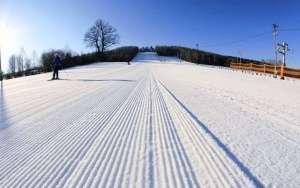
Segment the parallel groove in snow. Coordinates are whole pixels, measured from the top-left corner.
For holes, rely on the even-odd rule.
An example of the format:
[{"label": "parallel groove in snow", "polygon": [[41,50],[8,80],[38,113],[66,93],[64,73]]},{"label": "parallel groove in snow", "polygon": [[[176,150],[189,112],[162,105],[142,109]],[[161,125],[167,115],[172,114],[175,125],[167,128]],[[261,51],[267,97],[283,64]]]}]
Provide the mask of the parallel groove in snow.
[{"label": "parallel groove in snow", "polygon": [[[183,111],[179,104],[166,92],[162,92],[168,105],[171,105],[165,109],[170,109],[171,112],[173,112],[173,117],[174,119],[178,118],[181,131],[173,131],[183,134],[182,137],[189,138],[189,142],[195,147],[193,147],[197,152],[196,156],[201,156],[202,160],[204,160],[204,164],[207,168],[211,175],[208,184],[215,184],[218,186],[228,185],[237,186],[247,186],[252,185],[247,178],[241,176],[242,174],[235,169],[229,168],[228,167],[232,166],[232,162],[226,157],[217,145],[213,143],[213,142],[209,136],[205,134],[203,134],[197,122],[194,121],[187,112]],[[161,91],[165,90],[164,87],[160,87]],[[194,150],[189,156],[193,156]],[[228,177],[230,174],[229,178],[224,179],[224,177]],[[182,130],[183,127],[186,130]]]},{"label": "parallel groove in snow", "polygon": [[[89,166],[94,169],[88,174],[82,174],[79,172],[83,171],[83,172],[87,171],[83,169],[78,169],[78,174],[80,179],[79,182],[71,182],[70,186],[74,185],[78,185],[79,187],[84,186],[90,187],[91,186],[97,186],[100,180],[104,180],[102,182],[106,183],[109,176],[105,170],[107,169],[105,165],[103,165],[113,161],[109,157],[114,151],[113,147],[116,147],[118,140],[115,138],[118,138],[121,133],[120,134],[121,129],[124,129],[124,124],[123,126],[121,121],[120,123],[114,122],[118,120],[119,119],[114,119],[107,125],[107,129],[110,127],[111,130],[106,132],[106,136],[104,136],[101,140],[99,136],[99,141],[95,142],[96,145],[99,144],[97,151],[94,151],[97,153],[90,153],[89,155],[92,159],[88,161],[92,161],[91,162]],[[100,176],[98,180],[99,181],[88,180],[88,176],[92,177],[97,176],[95,177]],[[114,117],[118,117],[118,113],[120,115],[122,111],[122,107],[118,111]],[[125,118],[126,121],[129,118]],[[119,144],[117,147],[120,148]],[[123,112],[123,114],[127,114],[125,113]],[[101,153],[97,152],[102,152],[102,155]],[[77,179],[76,176],[75,179]],[[138,109],[140,108],[135,108]]]},{"label": "parallel groove in snow", "polygon": [[[84,143],[81,143],[81,146],[84,146]],[[75,140],[80,140],[80,139],[75,139]],[[7,176],[9,173],[6,173]],[[65,135],[61,135],[65,137]],[[74,150],[74,151],[78,151],[78,150]],[[119,99],[122,100],[122,98]],[[113,103],[110,103],[110,104],[113,104]],[[18,165],[21,165],[21,164],[18,164]],[[122,87],[124,87],[123,85]],[[63,125],[64,127],[65,125]],[[64,137],[63,139],[65,139]],[[56,147],[54,146],[54,147]],[[113,106],[114,106],[114,105]],[[116,106],[117,107],[117,106]],[[68,147],[67,147],[68,148]],[[48,149],[49,149],[49,148]],[[51,148],[50,148],[51,149]],[[80,149],[80,148],[79,149]],[[80,150],[79,150],[80,151]],[[8,163],[9,164],[9,163]],[[17,181],[16,182],[17,182]]]},{"label": "parallel groove in snow", "polygon": [[[82,136],[83,137],[87,138],[86,137],[86,136],[94,132],[94,130],[88,131],[91,133],[87,134],[88,133],[82,134]],[[84,146],[85,146],[85,148],[87,143],[81,143],[77,144],[80,146]],[[69,132],[69,134],[77,133],[76,132],[76,130],[73,131],[75,132]],[[73,139],[76,140],[80,141],[82,139],[78,138]],[[81,151],[81,149],[79,148],[76,149],[76,150],[73,151]],[[63,135],[62,140],[66,139],[65,138],[65,137],[63,134],[62,137]],[[61,153],[61,151],[57,151],[57,153]],[[76,144],[76,142],[71,144],[74,144],[72,145]],[[65,153],[69,153],[67,152],[65,151]],[[69,155],[73,155],[72,153]],[[91,139],[90,137],[88,140]],[[68,147],[69,146],[65,147],[68,148]],[[48,160],[51,161],[53,160]],[[80,136],[81,136],[81,135],[78,135]],[[51,149],[50,147],[49,149]],[[64,153],[63,151],[62,153]]]},{"label": "parallel groove in snow", "polygon": [[[42,108],[47,108],[52,105],[61,102],[59,99],[65,99],[67,95],[70,98],[72,98],[78,93],[82,94],[86,91],[93,93],[91,89],[96,90],[98,89],[94,87],[94,84],[87,84],[76,87],[78,84],[75,82],[85,82],[80,77],[73,80],[67,81],[75,84],[70,84],[64,85],[64,87],[59,90],[59,95],[54,88],[52,92],[49,88],[49,84],[52,88],[59,84],[65,83],[64,80],[60,80],[49,82],[41,87],[35,87],[27,89],[30,95],[25,95],[25,97],[21,94],[15,94],[15,90],[11,91],[9,90],[4,92],[12,92],[8,97],[9,100],[10,95],[15,96],[13,95],[21,96],[17,102],[14,102],[14,106],[10,107],[8,112],[7,110],[6,112],[8,115],[10,111],[21,111],[18,113],[14,113],[14,116],[20,116],[21,113],[24,119],[30,114],[26,113],[29,111],[32,115],[32,111],[36,109],[40,109],[44,104],[48,105]],[[116,70],[112,71],[108,71],[99,75],[99,73],[89,75],[89,76],[94,75],[102,77],[109,73],[116,72]],[[46,95],[40,96],[40,92],[46,91],[47,91]],[[4,110],[0,112],[2,117],[5,112]],[[99,87],[104,87],[108,84],[104,84]],[[35,101],[34,106],[32,106],[32,101]],[[78,88],[74,92],[74,87]],[[68,91],[73,88],[73,92]],[[7,117],[6,120],[11,118],[13,117]],[[119,72],[125,68],[118,70]],[[43,102],[47,100],[49,102]],[[37,110],[33,112],[38,112]]]},{"label": "parallel groove in snow", "polygon": [[[157,66],[150,63],[133,63],[132,65],[111,70],[99,70],[95,65],[95,69],[83,70],[91,73],[88,78],[83,75],[70,83],[66,80],[47,83],[52,90],[44,91],[45,97],[38,94],[30,95],[33,91],[27,90],[28,95],[21,97],[19,102],[13,103],[10,98],[6,103],[8,110],[2,113],[6,117],[3,121],[10,125],[1,130],[0,187],[144,187],[253,187],[251,180],[226,153],[192,116],[174,97],[171,92],[156,73]],[[40,100],[35,104],[29,102],[34,99]],[[57,94],[57,88],[61,88],[61,94]],[[18,110],[16,104],[23,108]],[[31,112],[36,114],[30,118]],[[43,86],[40,92],[47,87]],[[47,96],[51,102],[46,101]]]},{"label": "parallel groove in snow", "polygon": [[[160,182],[164,184],[156,186],[165,186],[169,187],[180,186],[178,187],[194,186],[198,184],[196,177],[191,175],[189,172],[191,167],[185,167],[189,160],[182,152],[182,148],[180,148],[180,141],[173,141],[176,140],[180,140],[172,134],[172,128],[174,125],[171,118],[165,103],[165,100],[162,95],[157,85],[156,80],[152,78],[154,87],[153,97],[154,101],[153,100],[154,106],[154,113],[161,117],[154,117],[155,121],[154,120],[154,125],[156,134],[159,134],[159,142],[156,147],[161,148],[162,155],[159,155],[158,160],[158,166],[165,166],[164,172],[161,177],[167,180],[167,182]],[[159,170],[156,172],[160,173]],[[185,169],[188,168],[188,170]]]},{"label": "parallel groove in snow", "polygon": [[[210,172],[210,180],[205,184],[218,186],[227,185],[247,185],[247,183],[235,184],[228,178],[224,178],[228,172],[234,176],[236,172],[226,168],[226,164],[222,163],[222,159],[218,156],[220,151],[216,151],[211,145],[206,146],[207,138],[194,133],[200,130],[191,128],[195,123],[191,119],[167,93],[158,83],[149,66],[142,68],[140,66],[132,67],[143,74],[138,82],[124,85],[115,84],[106,95],[107,99],[97,98],[105,88],[111,86],[107,83],[98,88],[91,84],[85,84],[71,93],[65,90],[66,94],[61,97],[62,101],[67,97],[78,101],[49,117],[48,122],[36,120],[50,128],[52,120],[56,122],[56,130],[47,136],[47,129],[40,131],[40,136],[43,140],[38,147],[32,148],[40,154],[32,157],[30,146],[20,149],[24,150],[21,156],[26,160],[17,162],[14,166],[7,164],[4,168],[7,173],[2,177],[0,182],[10,187],[41,187],[45,185],[49,187],[63,186],[70,187],[132,187],[139,185],[146,187],[200,187],[202,181],[200,177],[203,172],[195,170],[195,151],[205,163],[207,172]],[[73,105],[75,109],[82,103],[86,103],[75,113],[69,113]],[[34,131],[33,127],[23,128],[23,132]],[[93,94],[86,97],[84,93],[87,89]],[[64,125],[66,118],[71,119],[68,126]],[[27,113],[15,115],[19,117],[25,117]],[[187,145],[196,149],[191,153]],[[123,93],[116,92],[119,88]],[[62,117],[59,113],[67,114]],[[55,107],[48,103],[51,108]],[[179,127],[177,121],[181,122]],[[86,101],[93,101],[92,104]],[[70,90],[74,86],[69,86]],[[74,115],[79,117],[74,119]],[[23,122],[28,121],[24,118]],[[15,176],[16,172],[20,175]]]},{"label": "parallel groove in snow", "polygon": [[[216,137],[219,137],[218,142],[222,141],[226,146],[232,152],[228,152],[233,158],[244,172],[260,186],[264,185],[269,186],[275,185],[282,187],[300,185],[299,177],[295,173],[300,165],[298,158],[299,144],[299,127],[293,125],[299,124],[296,119],[300,111],[294,102],[300,99],[295,95],[299,90],[298,83],[296,83],[252,76],[245,76],[238,73],[225,73],[229,71],[215,70],[208,68],[203,68],[199,66],[182,66],[181,68],[186,69],[187,74],[175,72],[178,68],[171,69],[168,65],[164,67],[160,65],[156,65],[155,70],[159,78],[166,87],[177,97],[177,100],[182,102],[188,108],[195,113],[194,115],[204,120],[209,128],[214,132]],[[281,117],[287,117],[283,119],[295,120],[293,122],[280,120]],[[183,86],[181,91],[177,89],[178,85]],[[196,91],[191,96],[189,92],[184,91]],[[282,105],[284,101],[289,108]],[[285,177],[280,173],[284,171]],[[219,80],[224,79],[224,84]],[[187,76],[182,79],[182,75]],[[265,90],[260,90],[264,86]]]}]

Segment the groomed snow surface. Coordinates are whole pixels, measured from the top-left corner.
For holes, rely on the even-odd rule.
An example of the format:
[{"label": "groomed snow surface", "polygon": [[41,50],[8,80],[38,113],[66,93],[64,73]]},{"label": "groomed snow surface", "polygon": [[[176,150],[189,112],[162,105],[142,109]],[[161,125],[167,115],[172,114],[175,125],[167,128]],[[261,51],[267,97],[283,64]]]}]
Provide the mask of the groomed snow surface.
[{"label": "groomed snow surface", "polygon": [[181,62],[175,58],[160,57],[153,53],[141,53],[132,61],[130,66],[125,63],[97,63],[86,66],[77,67],[60,71],[60,80],[46,81],[52,77],[51,73],[9,80],[5,80],[1,86],[0,143],[0,188],[34,187],[207,187],[300,187],[300,81],[293,79],[280,80],[269,76],[244,73],[223,68],[197,65],[186,62]]}]

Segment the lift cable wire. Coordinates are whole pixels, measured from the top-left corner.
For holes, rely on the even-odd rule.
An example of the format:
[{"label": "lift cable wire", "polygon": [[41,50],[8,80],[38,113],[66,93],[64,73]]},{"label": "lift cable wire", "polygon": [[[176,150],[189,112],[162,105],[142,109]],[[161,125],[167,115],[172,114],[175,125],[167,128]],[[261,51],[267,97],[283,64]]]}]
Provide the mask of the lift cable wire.
[{"label": "lift cable wire", "polygon": [[[228,45],[241,42],[255,38],[260,37],[264,35],[266,35],[272,33],[273,33],[273,31],[270,31],[257,35],[243,39],[231,42],[220,44],[215,45],[203,46],[198,46],[201,47],[215,47]],[[283,30],[276,30],[279,31],[299,31],[300,29],[285,29]]]}]

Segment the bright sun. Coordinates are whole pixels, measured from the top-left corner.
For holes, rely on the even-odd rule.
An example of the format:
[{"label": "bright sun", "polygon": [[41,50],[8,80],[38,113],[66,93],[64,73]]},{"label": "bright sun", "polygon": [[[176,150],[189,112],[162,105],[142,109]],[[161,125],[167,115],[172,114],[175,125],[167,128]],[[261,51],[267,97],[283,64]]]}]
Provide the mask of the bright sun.
[{"label": "bright sun", "polygon": [[7,26],[5,25],[7,24],[0,23],[0,44],[3,45],[11,45],[13,43],[13,39],[14,31],[12,30]]}]

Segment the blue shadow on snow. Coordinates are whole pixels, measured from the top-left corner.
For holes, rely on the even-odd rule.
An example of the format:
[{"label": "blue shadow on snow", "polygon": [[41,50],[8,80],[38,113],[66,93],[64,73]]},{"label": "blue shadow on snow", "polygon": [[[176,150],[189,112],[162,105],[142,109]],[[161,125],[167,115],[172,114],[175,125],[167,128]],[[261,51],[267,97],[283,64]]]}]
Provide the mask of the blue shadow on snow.
[{"label": "blue shadow on snow", "polygon": [[109,81],[116,82],[136,82],[133,80],[119,79],[77,79],[76,81],[91,82],[106,82],[104,81],[109,82]]},{"label": "blue shadow on snow", "polygon": [[7,117],[6,106],[4,96],[4,90],[3,81],[1,82],[0,91],[0,131],[7,129],[9,126],[7,119],[8,119]]},{"label": "blue shadow on snow", "polygon": [[232,160],[244,174],[248,177],[250,181],[252,181],[255,187],[264,187],[264,186],[252,173],[249,168],[248,168],[237,158],[235,154],[231,152],[229,148],[227,148],[225,144],[222,143],[218,137],[214,135],[214,133],[210,131],[208,127],[203,124],[180,100],[179,101],[173,93],[171,93],[169,89],[168,89],[159,81],[160,83],[166,90],[190,115],[203,129],[206,133],[210,135],[215,142],[216,142],[218,146],[222,148],[230,159],[232,159]]}]

